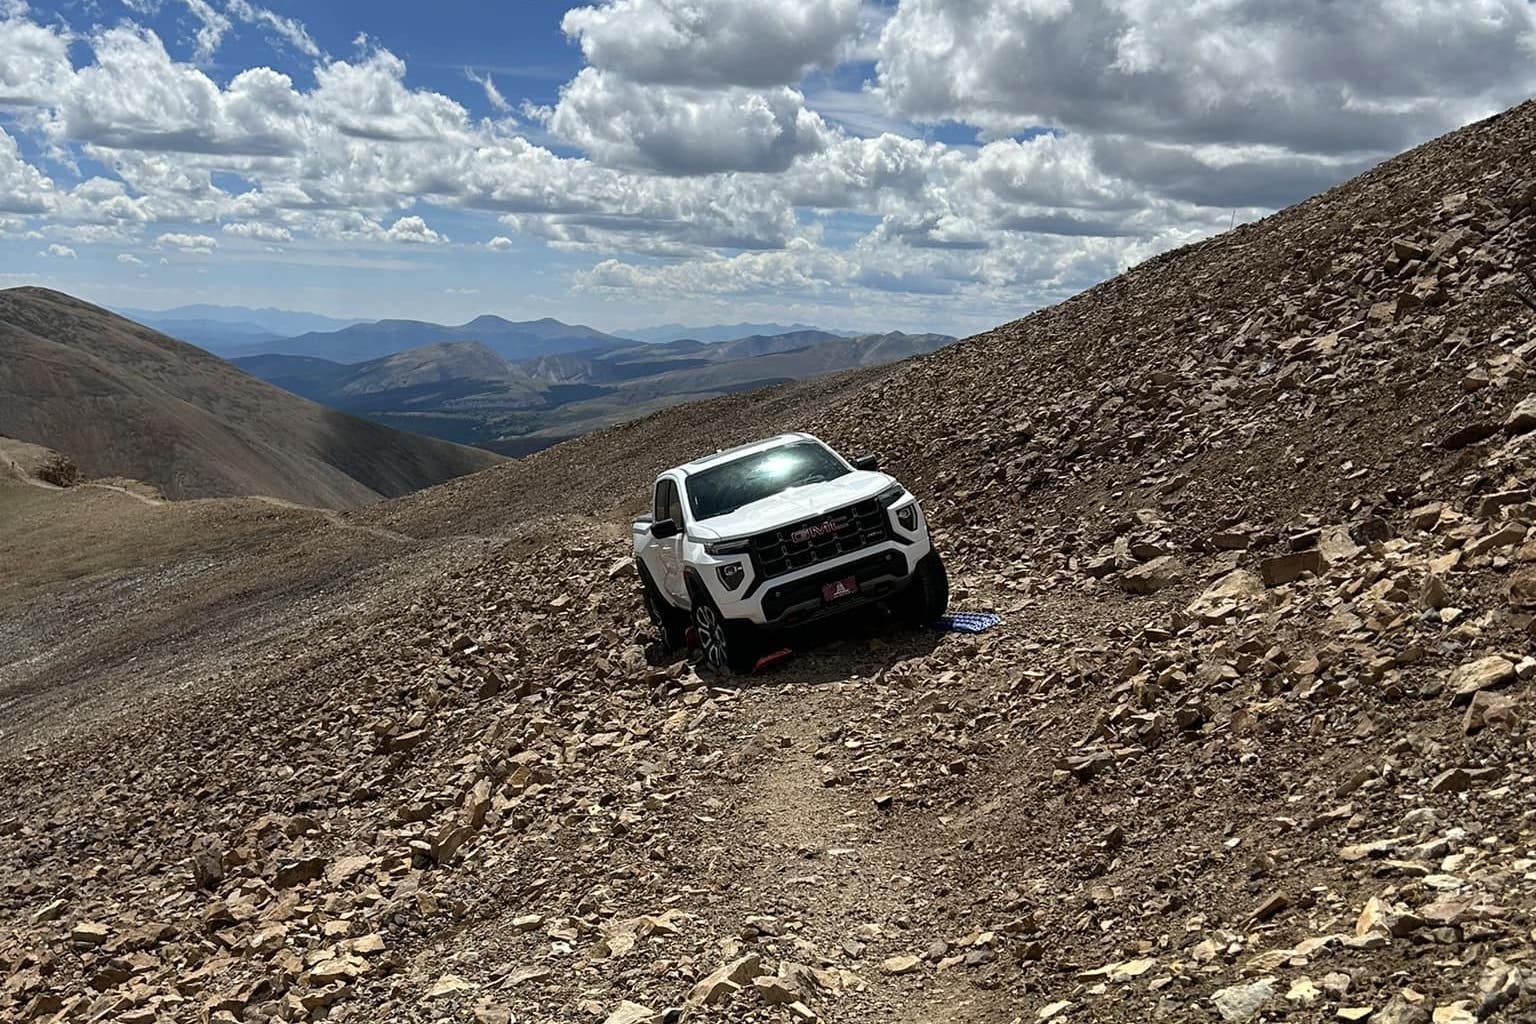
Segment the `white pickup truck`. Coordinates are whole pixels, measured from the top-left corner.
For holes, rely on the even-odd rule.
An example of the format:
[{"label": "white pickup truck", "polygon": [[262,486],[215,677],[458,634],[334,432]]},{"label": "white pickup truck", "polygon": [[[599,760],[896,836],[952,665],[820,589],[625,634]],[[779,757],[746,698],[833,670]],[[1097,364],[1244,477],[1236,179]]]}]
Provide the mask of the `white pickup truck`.
[{"label": "white pickup truck", "polygon": [[648,613],[669,651],[683,646],[690,622],[709,665],[744,673],[756,664],[762,631],[796,625],[873,602],[885,602],[901,620],[918,626],[943,616],[948,602],[948,581],[916,498],[891,476],[878,471],[874,457],[847,460],[810,434],[795,432],[720,452],[662,472],[655,483],[653,511],[633,523],[634,550]]}]

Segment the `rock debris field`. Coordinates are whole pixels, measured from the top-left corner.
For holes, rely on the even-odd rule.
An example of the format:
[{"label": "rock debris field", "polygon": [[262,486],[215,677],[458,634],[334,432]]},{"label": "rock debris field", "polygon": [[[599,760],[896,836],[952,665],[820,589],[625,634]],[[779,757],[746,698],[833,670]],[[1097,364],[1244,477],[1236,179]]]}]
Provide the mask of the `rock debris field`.
[{"label": "rock debris field", "polygon": [[[0,593],[1,695],[26,693],[0,735],[0,1019],[26,1021],[444,1021],[651,1024],[666,1021],[982,1022],[1309,1021],[1438,1024],[1536,1020],[1536,656],[1536,105],[1528,104],[1403,155],[1296,208],[1150,261],[1072,300],[913,362],[673,410],[345,517],[266,507],[278,539],[201,555]],[[951,568],[955,608],[998,612],[1004,624],[979,636],[897,631],[877,611],[794,640],[795,656],[767,675],[725,678],[657,652],[639,602],[626,525],[655,471],[701,451],[787,428],[809,429],[850,454],[874,452],[924,500]],[[51,609],[85,623],[110,608],[114,627],[44,626]],[[83,501],[78,489],[26,489],[33,501]],[[37,700],[67,691],[67,714]]]}]

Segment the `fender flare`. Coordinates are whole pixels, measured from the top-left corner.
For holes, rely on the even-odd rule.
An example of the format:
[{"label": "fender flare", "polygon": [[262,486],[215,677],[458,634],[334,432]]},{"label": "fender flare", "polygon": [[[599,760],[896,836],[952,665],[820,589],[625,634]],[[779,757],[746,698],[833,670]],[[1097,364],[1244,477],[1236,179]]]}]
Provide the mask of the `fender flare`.
[{"label": "fender flare", "polygon": [[699,593],[708,599],[713,600],[710,596],[701,576],[696,568],[690,565],[685,565],[683,572],[685,586],[692,600],[697,600]]}]

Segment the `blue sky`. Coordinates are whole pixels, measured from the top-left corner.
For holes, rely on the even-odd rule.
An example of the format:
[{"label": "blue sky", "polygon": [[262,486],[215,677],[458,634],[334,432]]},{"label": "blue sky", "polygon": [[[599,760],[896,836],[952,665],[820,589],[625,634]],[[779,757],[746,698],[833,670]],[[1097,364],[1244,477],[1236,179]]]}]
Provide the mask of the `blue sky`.
[{"label": "blue sky", "polygon": [[858,329],[979,330],[1067,296],[1148,257],[1312,194],[1395,152],[1526,98],[1536,87],[1536,8],[1527,0],[1374,0],[1348,5],[1226,0],[1194,5],[1092,0],[1066,5],[1025,0],[613,0],[583,5],[544,2],[419,4],[234,0],[0,0],[0,285],[40,283],[115,306],[158,307],[204,302],[304,309],[335,315],[461,321],[486,311],[522,319],[550,315],[611,330],[669,321],[797,320]]}]

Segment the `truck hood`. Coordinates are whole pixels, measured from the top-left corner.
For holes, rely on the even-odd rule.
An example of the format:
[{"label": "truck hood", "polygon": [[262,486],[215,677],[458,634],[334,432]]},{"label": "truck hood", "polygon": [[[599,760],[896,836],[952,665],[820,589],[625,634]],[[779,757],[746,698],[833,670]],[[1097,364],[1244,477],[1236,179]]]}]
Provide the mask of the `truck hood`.
[{"label": "truck hood", "polygon": [[699,522],[690,527],[689,535],[703,541],[730,540],[749,536],[771,529],[809,519],[878,495],[897,481],[882,472],[854,471],[833,480],[789,489],[744,506],[730,513]]}]

